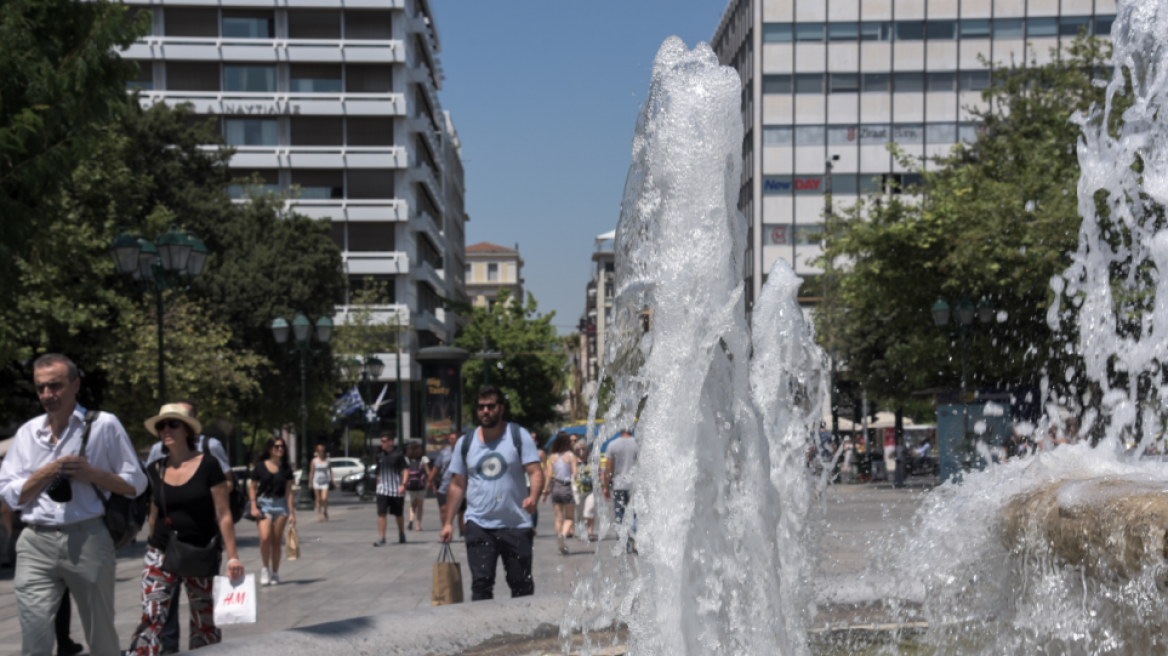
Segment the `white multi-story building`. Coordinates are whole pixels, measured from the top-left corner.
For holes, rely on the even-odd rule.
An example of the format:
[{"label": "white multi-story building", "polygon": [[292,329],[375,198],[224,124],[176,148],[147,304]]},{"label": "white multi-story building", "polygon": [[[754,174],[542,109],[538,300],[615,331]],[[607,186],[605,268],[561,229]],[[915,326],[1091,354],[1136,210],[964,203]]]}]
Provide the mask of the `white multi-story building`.
[{"label": "white multi-story building", "polygon": [[[805,280],[822,272],[812,262],[822,254],[819,244],[829,176],[835,206],[853,204],[860,195],[879,191],[891,181],[912,183],[912,177],[890,156],[885,144],[894,140],[912,157],[941,155],[959,141],[975,139],[979,130],[966,108],[983,107],[980,92],[988,87],[991,73],[983,61],[1005,64],[1049,61],[1052,48],[1066,45],[1081,32],[1109,36],[1116,9],[1114,0],[731,0],[714,34],[712,45],[722,63],[737,68],[743,82],[742,112],[745,134],[739,206],[751,225],[745,271],[748,312],[773,262],[785,258]],[[818,287],[812,278],[805,287],[810,291]],[[804,300],[811,301],[820,294],[809,292]]]},{"label": "white multi-story building", "polygon": [[[228,144],[237,149],[230,166],[239,176],[257,174],[270,189],[300,188],[300,196],[292,202],[298,213],[331,222],[333,240],[341,247],[351,289],[369,277],[387,282],[388,304],[377,308],[378,320],[396,320],[411,328],[401,365],[406,435],[420,434],[420,369],[409,355],[421,347],[453,342],[456,317],[445,314],[439,297],[467,299],[463,286],[465,198],[460,146],[452,120],[438,102],[443,76],[438,57],[440,42],[429,0],[295,0],[277,3],[254,0],[130,0],[152,12],[152,33],[130,47],[123,57],[139,61],[142,74],[131,85],[140,89],[142,103],[190,104],[194,112],[215,121]],[[396,380],[395,355],[386,352],[382,381]],[[345,321],[348,294],[338,305],[337,320]]]}]

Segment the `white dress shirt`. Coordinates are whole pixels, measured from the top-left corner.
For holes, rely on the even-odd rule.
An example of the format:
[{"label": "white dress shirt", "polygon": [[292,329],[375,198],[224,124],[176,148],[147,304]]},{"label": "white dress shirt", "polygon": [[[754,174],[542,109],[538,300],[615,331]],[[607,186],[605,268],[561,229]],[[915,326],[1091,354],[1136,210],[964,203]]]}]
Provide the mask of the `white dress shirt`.
[{"label": "white dress shirt", "polygon": [[[71,481],[73,501],[58,503],[48,497],[47,488],[23,505],[19,503],[23,487],[33,474],[47,464],[67,455],[79,455],[84,424],[85,409],[78,405],[70,417],[69,423],[54,446],[47,415],[42,415],[24,424],[17,432],[0,469],[0,498],[12,508],[22,512],[22,520],[29,524],[52,526],[69,525],[104,515],[103,505],[90,482]],[[136,495],[145,492],[148,482],[128,436],[118,419],[110,413],[100,412],[93,423],[86,450],[86,457],[91,466],[116,475],[134,488]]]}]

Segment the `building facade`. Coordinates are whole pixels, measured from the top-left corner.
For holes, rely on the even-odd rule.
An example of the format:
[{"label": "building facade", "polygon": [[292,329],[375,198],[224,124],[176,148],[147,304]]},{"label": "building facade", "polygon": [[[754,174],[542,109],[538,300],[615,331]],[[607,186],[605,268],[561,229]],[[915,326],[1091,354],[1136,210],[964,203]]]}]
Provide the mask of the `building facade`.
[{"label": "building facade", "polygon": [[[453,342],[457,318],[444,312],[440,297],[463,299],[465,188],[458,136],[450,116],[438,101],[443,79],[439,36],[429,0],[297,0],[293,6],[255,0],[131,0],[131,8],[151,10],[152,31],[122,55],[139,63],[142,73],[130,86],[139,89],[141,103],[187,104],[199,115],[214,122],[227,144],[237,149],[230,166],[238,176],[254,176],[263,190],[300,190],[289,204],[300,214],[331,223],[333,238],[342,251],[350,292],[370,278],[385,283],[385,296],[374,309],[377,321],[408,326],[402,345],[403,410],[407,435],[420,434],[420,369],[409,355],[421,347]],[[377,354],[386,364],[382,381],[395,381],[398,367],[393,353]],[[350,293],[338,301],[336,321],[344,322],[350,310]],[[228,191],[242,200],[249,190],[239,185]]]},{"label": "building facade", "polygon": [[805,281],[804,303],[815,302],[823,218],[828,188],[836,206],[853,204],[860,196],[890,188],[890,183],[912,183],[914,175],[893,159],[885,144],[895,141],[911,157],[921,158],[945,154],[955,143],[977,139],[978,129],[967,108],[985,108],[980,93],[990,85],[990,63],[1049,62],[1052,48],[1064,47],[1081,32],[1109,36],[1116,9],[1115,0],[731,0],[711,41],[721,62],[737,69],[743,82],[742,114],[745,133],[739,206],[750,224],[745,270],[747,310],[751,308],[774,261],[786,259]]},{"label": "building facade", "polygon": [[511,298],[525,303],[523,284],[522,268],[524,263],[517,246],[513,249],[486,242],[482,242],[465,248],[465,281],[466,293],[473,305],[479,307],[492,307],[497,299],[500,288],[509,289]]},{"label": "building facade", "polygon": [[599,375],[605,347],[605,337],[612,320],[612,306],[615,295],[615,258],[613,247],[615,230],[596,237],[596,248],[591,257],[591,275],[586,287],[586,301],[584,315],[580,318],[579,327],[581,360],[580,365],[581,397],[586,400],[591,399],[598,389]]}]

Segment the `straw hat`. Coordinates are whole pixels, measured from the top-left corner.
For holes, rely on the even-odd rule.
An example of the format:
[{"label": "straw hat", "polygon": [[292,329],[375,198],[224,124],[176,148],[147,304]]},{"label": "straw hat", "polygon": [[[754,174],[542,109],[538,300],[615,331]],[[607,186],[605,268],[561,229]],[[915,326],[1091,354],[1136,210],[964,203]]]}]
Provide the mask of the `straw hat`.
[{"label": "straw hat", "polygon": [[147,429],[153,435],[158,436],[158,432],[155,427],[158,422],[164,419],[176,419],[185,423],[192,432],[192,437],[196,437],[201,434],[201,423],[191,415],[187,407],[182,404],[174,403],[162,406],[158,415],[149,419],[144,422]]}]

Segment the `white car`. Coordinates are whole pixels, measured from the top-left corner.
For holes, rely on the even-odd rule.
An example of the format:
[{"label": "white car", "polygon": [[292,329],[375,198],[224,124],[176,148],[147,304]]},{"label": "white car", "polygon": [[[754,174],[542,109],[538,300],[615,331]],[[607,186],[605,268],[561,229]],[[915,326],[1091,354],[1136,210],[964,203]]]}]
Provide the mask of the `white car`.
[{"label": "white car", "polygon": [[[333,472],[333,479],[339,487],[342,480],[348,475],[364,471],[364,466],[358,458],[340,457],[330,459]],[[294,488],[298,488],[303,473],[303,469],[299,469],[294,472]]]}]

